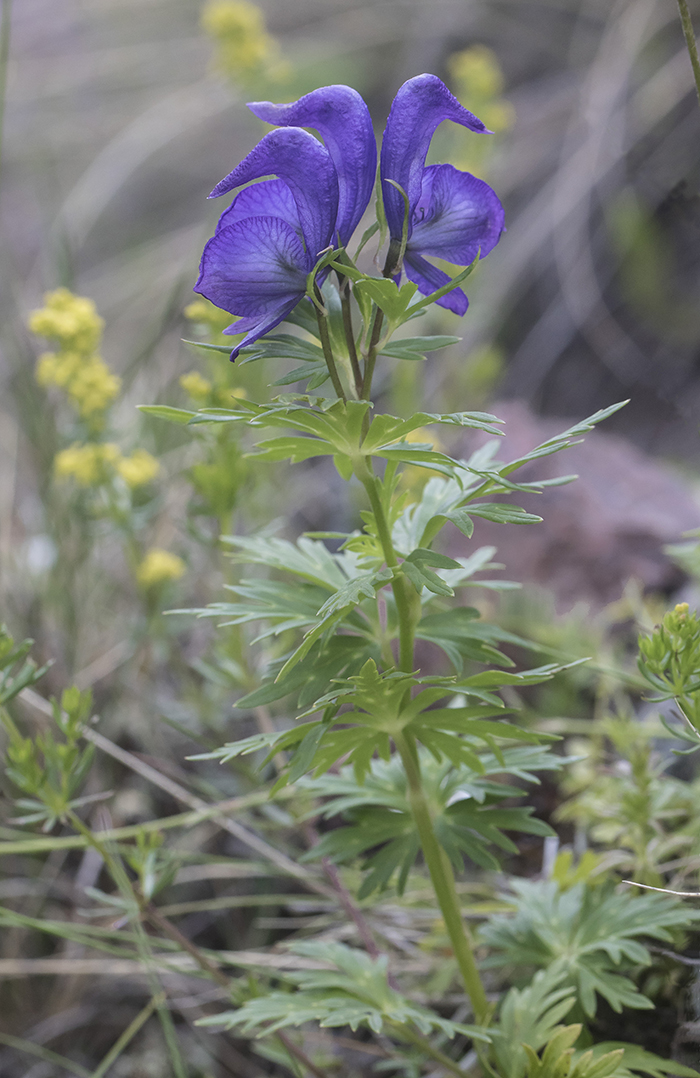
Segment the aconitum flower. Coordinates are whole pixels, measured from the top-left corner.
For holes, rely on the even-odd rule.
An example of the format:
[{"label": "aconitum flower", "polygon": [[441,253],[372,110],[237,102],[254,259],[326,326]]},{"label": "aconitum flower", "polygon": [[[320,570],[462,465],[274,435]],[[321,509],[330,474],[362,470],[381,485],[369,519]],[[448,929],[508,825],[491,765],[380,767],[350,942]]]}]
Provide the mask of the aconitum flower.
[{"label": "aconitum flower", "polygon": [[[283,128],[267,134],[239,166],[215,187],[210,197],[220,196],[247,182],[271,174],[279,177],[244,189],[220,218],[215,235],[205,247],[195,290],[225,310],[243,317],[223,332],[247,334],[232,354],[233,360],[242,346],[253,342],[284,320],[305,294],[307,274],[314,268],[319,252],[333,244],[348,242],[371,197],[376,165],[376,148],[368,108],[358,93],[347,86],[330,86],[310,93],[292,105],[257,102],[249,106],[256,115]],[[316,128],[325,140],[325,147],[298,125]]]},{"label": "aconitum flower", "polygon": [[[449,282],[449,275],[425,260],[425,254],[462,266],[468,266],[479,252],[482,258],[494,248],[503,230],[504,211],[496,195],[485,182],[448,164],[426,166],[425,161],[430,142],[437,127],[444,119],[456,122],[475,132],[487,132],[484,124],[460,104],[439,78],[425,73],[404,83],[394,99],[383,138],[381,154],[381,179],[386,218],[394,251],[400,251],[404,223],[405,203],[396,183],[408,197],[408,237],[403,267],[407,276],[426,296]],[[460,315],[466,312],[468,301],[461,289],[456,288],[436,302]]]},{"label": "aconitum flower", "polygon": [[[261,101],[248,105],[257,117],[277,125],[209,195],[214,198],[266,176],[275,176],[241,191],[221,217],[214,236],[205,247],[195,290],[216,305],[240,318],[223,332],[245,335],[231,357],[282,322],[306,294],[307,277],[328,246],[347,245],[371,198],[376,166],[376,148],[369,111],[359,94],[349,87],[337,85],[319,89],[288,105]],[[451,279],[423,257],[429,255],[467,266],[480,250],[482,257],[495,246],[503,227],[503,210],[496,196],[484,182],[449,165],[425,166],[426,153],[434,131],[444,118],[484,132],[484,125],[467,111],[434,75],[422,75],[404,84],[395,98],[385,132],[381,158],[384,200],[391,239],[389,260],[401,252],[404,217],[404,199],[391,180],[406,192],[409,204],[408,239],[403,261],[406,274],[427,295]],[[460,314],[466,310],[467,298],[457,288],[438,302]],[[319,132],[323,144],[303,129],[307,126]]]},{"label": "aconitum flower", "polygon": [[223,332],[246,335],[239,346],[231,352],[234,360],[241,347],[260,338],[286,318],[305,294],[307,276],[317,261],[318,253],[331,243],[338,207],[338,179],[332,160],[321,144],[304,130],[294,127],[270,132],[233,171],[215,187],[210,197],[220,196],[247,182],[273,174],[279,178],[248,187],[240,193],[219,221],[216,233],[204,248],[196,290],[220,308],[242,317]]}]

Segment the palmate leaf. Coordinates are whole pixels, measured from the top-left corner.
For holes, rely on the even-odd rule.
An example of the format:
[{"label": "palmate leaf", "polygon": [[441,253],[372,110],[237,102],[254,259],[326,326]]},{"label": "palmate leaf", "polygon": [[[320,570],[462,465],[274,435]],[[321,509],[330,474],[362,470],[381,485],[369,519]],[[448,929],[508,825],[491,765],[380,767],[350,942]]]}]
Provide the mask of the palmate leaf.
[{"label": "palmate leaf", "polygon": [[[395,876],[397,889],[401,894],[418,853],[420,844],[410,807],[405,774],[398,758],[394,757],[387,761],[374,760],[363,785],[358,787],[351,768],[344,767],[339,774],[301,779],[301,785],[320,797],[327,798],[322,810],[325,818],[343,817],[348,824],[328,832],[305,858],[328,857],[335,861],[348,862],[362,856],[366,875],[360,891],[361,898],[387,887]],[[552,831],[540,821],[531,819],[529,808],[500,808],[502,800],[523,796],[523,791],[502,781],[490,782],[486,774],[510,774],[513,760],[515,772],[536,782],[535,777],[523,771],[525,760],[521,750],[503,747],[499,763],[490,752],[477,759],[478,771],[466,765],[437,764],[424,750],[420,755],[423,784],[431,804],[438,807],[434,819],[436,837],[455,866],[461,871],[465,858],[487,868],[500,867],[492,846],[511,852],[516,849],[504,830],[548,835]],[[559,767],[563,761],[551,755],[544,758],[543,749],[535,749],[528,759],[533,766]],[[472,745],[472,755],[476,757],[476,746]]]},{"label": "palmate leaf", "polygon": [[228,1029],[238,1028],[244,1035],[261,1036],[314,1021],[324,1028],[350,1027],[354,1031],[363,1026],[378,1034],[384,1032],[400,1036],[403,1029],[416,1029],[424,1036],[436,1031],[450,1038],[461,1034],[488,1044],[490,1036],[482,1030],[450,1021],[411,1001],[389,985],[386,956],[374,959],[365,953],[338,943],[309,941],[292,943],[290,951],[316,961],[325,968],[278,973],[279,979],[290,984],[290,991],[278,991],[246,1001],[239,1009],[199,1020],[197,1025],[222,1026]]},{"label": "palmate leaf", "polygon": [[[493,494],[509,494],[519,491],[529,492],[571,481],[574,475],[518,484],[509,478],[516,471],[531,462],[553,454],[577,443],[581,436],[618,410],[627,402],[622,402],[595,414],[512,461],[504,463],[493,460],[498,447],[495,441],[480,447],[470,457],[453,468],[451,477],[435,477],[427,482],[418,505],[407,507],[394,528],[393,536],[396,548],[405,556],[418,546],[429,546],[443,526],[450,520],[468,536],[471,532],[471,514],[506,523],[536,523],[537,517],[502,502],[473,501]],[[377,416],[373,423],[377,425],[366,444],[374,451],[382,445],[381,434],[386,431],[384,446],[393,438],[404,437],[410,432],[388,423],[383,416]],[[449,417],[436,418],[424,412],[414,428],[434,422],[449,422]],[[481,422],[497,422],[496,417],[482,415]],[[500,433],[496,427],[491,433]]]},{"label": "palmate leaf", "polygon": [[303,709],[315,704],[324,694],[331,679],[335,677],[342,678],[357,674],[369,658],[379,660],[378,647],[367,639],[339,633],[315,646],[303,660],[299,662],[283,681],[277,681],[277,675],[285,659],[271,665],[270,674],[261,686],[241,698],[235,705],[240,708],[251,708],[271,703],[290,695],[296,696],[298,707]]},{"label": "palmate leaf", "polygon": [[275,537],[257,536],[250,537],[224,536],[221,541],[234,549],[233,560],[264,565],[272,569],[291,574],[334,591],[344,586],[357,573],[357,558],[346,550],[340,554],[332,554],[323,542],[302,535],[295,543]]},{"label": "palmate leaf", "polygon": [[582,883],[562,892],[555,881],[512,880],[511,885],[516,896],[514,917],[498,915],[481,929],[481,938],[495,950],[486,963],[492,965],[514,964],[547,968],[558,961],[566,963],[568,983],[574,987],[584,1012],[591,1017],[596,1013],[597,995],[603,996],[614,1010],[619,1012],[623,1006],[649,1010],[654,1005],[638,991],[630,975],[631,967],[650,964],[651,959],[648,947],[640,941],[649,936],[667,943],[673,941],[669,929],[675,927],[688,928],[700,919],[700,911],[690,909],[669,896],[660,894],[633,895],[630,891],[616,892],[612,885],[591,888]]},{"label": "palmate leaf", "polygon": [[[494,646],[500,635],[497,627],[479,623],[480,613],[472,607],[456,607],[448,611],[424,616],[419,623],[416,630],[416,637],[435,644],[443,650],[459,673],[462,669],[465,659],[506,667],[511,667],[516,664]],[[484,639],[485,634],[494,640]]]},{"label": "palmate leaf", "polygon": [[[483,770],[477,750],[485,746],[498,759],[503,760],[502,742],[517,741],[535,744],[559,739],[556,735],[544,734],[503,722],[502,717],[508,711],[499,697],[478,688],[464,690],[482,702],[466,706],[435,708],[437,702],[458,690],[458,679],[438,678],[421,679],[398,671],[380,673],[373,658],[369,658],[358,673],[345,678],[333,678],[335,684],[331,690],[315,700],[300,719],[324,710],[333,720],[326,719],[325,732],[318,740],[316,753],[309,761],[308,770],[319,776],[344,756],[353,766],[357,782],[362,782],[376,754],[386,760],[391,752],[391,740],[401,732],[425,746],[438,763],[445,759],[456,765],[466,765],[476,772]],[[552,667],[534,680],[546,680],[546,676],[560,668]],[[406,694],[415,687],[421,690],[411,698]]]}]

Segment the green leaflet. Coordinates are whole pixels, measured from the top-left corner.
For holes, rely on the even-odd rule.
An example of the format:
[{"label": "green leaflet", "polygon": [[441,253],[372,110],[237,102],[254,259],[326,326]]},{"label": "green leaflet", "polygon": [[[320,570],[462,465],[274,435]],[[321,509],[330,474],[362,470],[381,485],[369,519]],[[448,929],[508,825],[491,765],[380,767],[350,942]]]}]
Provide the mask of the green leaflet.
[{"label": "green leaflet", "polygon": [[242,349],[240,362],[250,362],[264,358],[301,360],[307,363],[323,362],[323,351],[317,344],[309,342],[299,337],[286,334],[274,334]]},{"label": "green leaflet", "polygon": [[28,639],[16,644],[13,638],[3,624],[0,628],[0,706],[6,705],[24,689],[37,682],[49,668],[50,663],[40,667],[28,656],[34,641]]},{"label": "green leaflet", "polygon": [[513,964],[547,968],[560,962],[567,970],[567,984],[573,986],[585,1014],[595,1016],[598,995],[603,996],[614,1010],[619,1012],[624,1007],[651,1009],[654,1004],[639,992],[630,976],[631,967],[650,964],[651,958],[648,947],[639,941],[647,936],[667,943],[672,940],[669,928],[690,924],[700,919],[700,911],[690,909],[668,895],[658,894],[636,895],[630,891],[616,892],[611,884],[592,888],[580,883],[563,892],[555,881],[512,880],[511,885],[516,897],[514,917],[496,916],[481,929],[481,938],[495,950],[487,963],[492,965]]},{"label": "green leaflet", "polygon": [[380,354],[403,360],[414,361],[421,361],[425,359],[427,353],[459,343],[462,338],[450,336],[428,336],[415,338],[405,338],[385,344],[382,349]]},{"label": "green leaflet", "polygon": [[324,1028],[350,1027],[354,1031],[363,1026],[378,1034],[384,1032],[401,1037],[402,1030],[416,1028],[424,1036],[436,1031],[450,1038],[460,1033],[483,1043],[490,1042],[490,1036],[482,1030],[441,1018],[433,1011],[415,1004],[389,985],[386,956],[375,958],[337,942],[293,942],[291,952],[316,961],[320,968],[278,972],[277,978],[290,985],[290,991],[276,991],[247,1001],[236,1010],[201,1019],[196,1024],[206,1026],[222,1026],[227,1029],[239,1028],[244,1034],[261,1036],[314,1021]]}]

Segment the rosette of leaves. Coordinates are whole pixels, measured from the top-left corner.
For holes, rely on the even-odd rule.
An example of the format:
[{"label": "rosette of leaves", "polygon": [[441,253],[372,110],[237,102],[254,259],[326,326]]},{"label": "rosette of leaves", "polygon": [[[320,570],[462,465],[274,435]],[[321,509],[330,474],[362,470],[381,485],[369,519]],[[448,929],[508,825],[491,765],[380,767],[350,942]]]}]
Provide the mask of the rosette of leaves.
[{"label": "rosette of leaves", "polygon": [[700,919],[700,911],[690,909],[669,895],[656,893],[635,894],[628,890],[617,890],[611,882],[593,887],[581,882],[564,891],[556,881],[513,880],[510,885],[514,895],[512,915],[496,915],[480,929],[481,940],[493,949],[485,965],[551,969],[562,975],[562,984],[572,988],[584,1014],[591,1019],[595,1015],[600,994],[618,1014],[624,1006],[636,1009],[653,1009],[653,1002],[638,990],[633,978],[637,969],[651,965],[651,953],[644,940],[649,938],[668,944],[673,942],[672,929],[686,930]]}]

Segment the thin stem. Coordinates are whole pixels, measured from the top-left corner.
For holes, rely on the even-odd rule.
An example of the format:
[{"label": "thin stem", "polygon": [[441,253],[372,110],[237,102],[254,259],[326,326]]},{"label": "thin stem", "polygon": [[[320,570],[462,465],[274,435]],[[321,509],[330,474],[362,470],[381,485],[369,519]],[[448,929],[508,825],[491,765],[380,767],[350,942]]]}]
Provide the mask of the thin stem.
[{"label": "thin stem", "polygon": [[153,959],[148,938],[141,922],[142,902],[141,898],[135,891],[118,857],[113,856],[106,842],[100,840],[95,833],[87,826],[73,810],[69,810],[66,814],[71,823],[86,839],[89,845],[101,855],[112,877],[133,915],[134,935],[139,956],[146,969],[152,998],[155,1002],[154,1006],[160,1021],[163,1036],[175,1078],[186,1078],[185,1068],[177,1041],[177,1036],[171,1014],[164,1002],[162,988],[153,968]]},{"label": "thin stem", "polygon": [[[318,306],[315,307],[321,343],[325,359],[336,395],[344,401],[346,401],[346,396],[340,380],[332,350],[329,331],[328,327],[327,318],[321,311]],[[318,302],[322,305],[322,296],[317,286],[314,286]]]},{"label": "thin stem", "polygon": [[[175,942],[194,959],[203,971],[208,973],[220,986],[229,991],[231,986],[230,980],[195,944],[182,934],[178,928],[151,903],[146,903],[143,908],[148,920],[156,927],[161,929],[169,938]],[[303,1051],[285,1034],[281,1031],[277,1031],[276,1036],[289,1054],[293,1056],[316,1078],[328,1078],[324,1071],[316,1067]]]},{"label": "thin stem", "polygon": [[[371,399],[372,382],[377,355],[377,347],[380,340],[383,321],[383,311],[377,307],[367,354],[365,362],[364,376],[362,386],[362,399],[369,400]],[[366,420],[369,421],[369,412]]]},{"label": "thin stem", "polygon": [[142,909],[145,915],[152,925],[162,931],[184,951],[191,956],[204,972],[208,973],[214,981],[229,992],[231,986],[230,980],[219,968],[166,917],[161,913],[156,906],[149,902],[143,902]]},{"label": "thin stem", "polygon": [[402,761],[407,777],[411,809],[417,828],[423,853],[463,981],[468,994],[477,1024],[486,1025],[490,1016],[490,1009],[476,963],[472,946],[462,918],[451,864],[436,837],[430,810],[422,784],[418,757],[415,744],[404,732],[394,735],[394,741]]},{"label": "thin stem", "polygon": [[112,1065],[116,1061],[153,1013],[157,1008],[165,1003],[166,995],[162,993],[158,996],[154,996],[132,1021],[118,1038],[96,1069],[92,1073],[91,1078],[102,1078]]},{"label": "thin stem", "polygon": [[683,31],[693,70],[697,95],[700,103],[700,58],[698,54],[698,50],[689,10],[687,0],[677,0]]},{"label": "thin stem", "polygon": [[355,904],[347,889],[343,883],[336,867],[328,857],[324,857],[321,862],[325,873],[337,893],[341,905],[354,924],[368,954],[375,959],[381,956],[381,952],[367,923],[360,909]]},{"label": "thin stem", "polygon": [[4,118],[9,57],[12,0],[2,0],[2,6],[0,12],[0,171],[1,173],[2,161]]},{"label": "thin stem", "polygon": [[[415,588],[402,574],[392,581],[392,589],[396,604],[399,623],[399,667],[402,671],[410,673],[413,669],[413,657],[415,626],[413,609],[415,605]],[[394,549],[388,524],[377,486],[378,480],[371,470],[370,464],[366,461],[366,471],[358,476],[365,486],[375,519],[378,535],[386,563],[389,568],[397,567],[399,563]]]},{"label": "thin stem", "polygon": [[339,274],[339,284],[344,330],[354,381],[356,393],[359,398],[362,394],[363,381],[358,359],[352,323],[352,313],[350,303],[349,282]]}]

